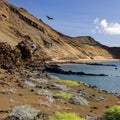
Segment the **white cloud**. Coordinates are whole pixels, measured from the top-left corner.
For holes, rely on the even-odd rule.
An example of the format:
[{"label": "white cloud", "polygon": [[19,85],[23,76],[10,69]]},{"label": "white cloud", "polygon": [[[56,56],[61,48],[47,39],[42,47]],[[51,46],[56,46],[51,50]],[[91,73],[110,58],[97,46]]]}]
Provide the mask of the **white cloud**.
[{"label": "white cloud", "polygon": [[107,23],[106,19],[104,19],[100,22],[100,26],[104,27],[102,28],[107,28],[108,27],[108,23]]},{"label": "white cloud", "polygon": [[95,24],[99,23],[99,19],[97,17],[94,21],[94,25]]},{"label": "white cloud", "polygon": [[95,32],[91,32],[95,34],[96,32],[103,33],[111,35],[120,35],[120,23],[108,23],[106,19],[104,19],[100,21],[99,20],[97,17],[94,21],[94,23],[96,26],[94,30],[93,31]]}]

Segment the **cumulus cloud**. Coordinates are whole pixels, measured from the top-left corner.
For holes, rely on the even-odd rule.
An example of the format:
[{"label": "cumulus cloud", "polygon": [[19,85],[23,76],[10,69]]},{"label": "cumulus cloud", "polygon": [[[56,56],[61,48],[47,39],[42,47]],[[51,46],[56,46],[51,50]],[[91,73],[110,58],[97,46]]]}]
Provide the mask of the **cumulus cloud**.
[{"label": "cumulus cloud", "polygon": [[108,23],[107,23],[106,19],[103,19],[100,23],[100,27],[101,25],[104,29],[108,27]]},{"label": "cumulus cloud", "polygon": [[97,17],[94,21],[94,25],[95,24],[99,23],[99,19]]},{"label": "cumulus cloud", "polygon": [[104,19],[100,21],[97,17],[94,21],[93,21],[96,26],[95,25],[95,29],[91,32],[95,34],[96,32],[103,33],[111,35],[120,35],[120,23],[110,23],[106,21],[108,20]]}]

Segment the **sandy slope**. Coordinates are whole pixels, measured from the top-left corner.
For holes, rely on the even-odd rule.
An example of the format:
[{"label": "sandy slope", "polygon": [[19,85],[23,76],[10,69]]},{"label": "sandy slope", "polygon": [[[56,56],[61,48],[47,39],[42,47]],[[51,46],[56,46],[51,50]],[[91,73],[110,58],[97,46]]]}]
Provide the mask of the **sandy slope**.
[{"label": "sandy slope", "polygon": [[12,46],[14,46],[18,44],[18,42],[13,40],[13,38],[1,31],[0,32],[0,42],[6,42],[10,44]]}]

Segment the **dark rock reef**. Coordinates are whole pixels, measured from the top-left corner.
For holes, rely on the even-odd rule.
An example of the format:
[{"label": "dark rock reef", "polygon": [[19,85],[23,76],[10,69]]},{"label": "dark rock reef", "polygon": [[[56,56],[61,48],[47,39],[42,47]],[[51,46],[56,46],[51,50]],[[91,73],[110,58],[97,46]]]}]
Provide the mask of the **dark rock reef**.
[{"label": "dark rock reef", "polygon": [[74,75],[87,76],[109,76],[105,74],[95,74],[89,73],[85,73],[81,71],[82,72],[74,72],[70,70],[68,71],[62,70],[59,66],[55,65],[46,65],[45,71],[52,73],[63,74],[70,75]]}]

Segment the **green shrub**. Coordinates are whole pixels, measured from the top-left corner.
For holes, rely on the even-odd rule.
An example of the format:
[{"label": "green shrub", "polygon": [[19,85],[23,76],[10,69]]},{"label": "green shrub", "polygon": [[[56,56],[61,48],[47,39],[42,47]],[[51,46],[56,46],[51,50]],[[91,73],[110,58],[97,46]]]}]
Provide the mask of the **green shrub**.
[{"label": "green shrub", "polygon": [[85,119],[79,116],[74,113],[64,113],[56,112],[54,116],[50,117],[50,120],[85,120]]},{"label": "green shrub", "polygon": [[59,83],[67,86],[75,87],[80,86],[80,83],[76,82],[77,81],[66,80],[63,80],[59,81]]},{"label": "green shrub", "polygon": [[104,115],[105,120],[120,120],[120,106],[116,106],[109,108],[105,113],[105,117]]},{"label": "green shrub", "polygon": [[66,93],[60,93],[59,95],[59,93],[52,96],[57,99],[62,99],[67,100],[71,99],[71,95]]}]

